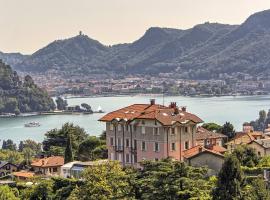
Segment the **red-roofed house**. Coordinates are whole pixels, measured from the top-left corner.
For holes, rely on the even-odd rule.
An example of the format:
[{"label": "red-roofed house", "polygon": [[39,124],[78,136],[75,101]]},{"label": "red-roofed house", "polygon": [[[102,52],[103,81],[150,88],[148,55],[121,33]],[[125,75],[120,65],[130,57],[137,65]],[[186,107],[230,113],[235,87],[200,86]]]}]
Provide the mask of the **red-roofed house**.
[{"label": "red-roofed house", "polygon": [[124,165],[131,165],[139,167],[139,163],[143,160],[159,160],[163,158],[171,157],[177,160],[183,160],[183,151],[192,147],[195,146],[195,135],[198,124],[203,122],[199,117],[186,111],[185,107],[180,108],[173,102],[168,107],[166,106],[155,104],[155,100],[151,100],[150,104],[136,104],[108,113],[99,120],[106,123],[107,145],[110,160],[119,160]]},{"label": "red-roofed house", "polygon": [[53,156],[51,157],[44,158],[36,160],[35,160],[31,163],[31,167],[33,168],[35,173],[44,174],[42,175],[51,176],[60,175],[60,169],[63,164],[64,166],[64,158],[61,156]]},{"label": "red-roofed house", "polygon": [[217,174],[221,168],[223,164],[224,160],[224,154],[223,156],[224,150],[224,148],[219,146],[215,146],[218,148],[214,148],[214,145],[212,149],[210,149],[206,148],[200,145],[199,145],[185,151],[184,152],[184,158],[185,162],[194,167],[202,167],[204,166],[211,170],[208,172],[211,174]]}]

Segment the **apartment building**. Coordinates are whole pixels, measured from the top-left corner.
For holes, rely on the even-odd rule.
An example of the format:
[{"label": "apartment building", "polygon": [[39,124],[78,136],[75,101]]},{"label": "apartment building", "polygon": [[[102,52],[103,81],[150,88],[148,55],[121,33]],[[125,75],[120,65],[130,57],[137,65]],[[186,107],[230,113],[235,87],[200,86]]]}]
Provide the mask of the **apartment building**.
[{"label": "apartment building", "polygon": [[109,113],[102,117],[99,121],[105,122],[106,124],[107,143],[109,160],[118,160],[124,165],[131,165],[139,167],[139,162],[145,160],[159,160],[163,158],[171,157],[177,160],[183,160],[183,151],[188,149],[196,145],[196,140],[195,136],[198,124],[203,122],[200,118],[193,114],[187,112],[185,107],[179,108],[174,101],[168,106],[166,106],[155,104],[155,100],[151,99],[150,104],[134,104],[118,110]]}]

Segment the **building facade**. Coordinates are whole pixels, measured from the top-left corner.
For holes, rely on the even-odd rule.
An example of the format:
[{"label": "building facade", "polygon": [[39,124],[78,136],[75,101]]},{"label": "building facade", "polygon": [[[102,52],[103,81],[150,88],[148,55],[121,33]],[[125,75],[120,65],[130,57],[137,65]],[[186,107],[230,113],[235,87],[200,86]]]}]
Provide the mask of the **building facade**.
[{"label": "building facade", "polygon": [[135,104],[115,111],[107,114],[98,121],[106,122],[106,130],[108,153],[109,160],[118,160],[124,165],[131,165],[139,167],[139,163],[144,160],[159,160],[164,158],[171,157],[176,160],[183,160],[183,151],[195,146],[196,141],[195,136],[198,124],[202,122],[200,118],[193,114],[187,112],[185,107],[179,108],[174,101],[169,106],[157,105],[154,100],[150,100],[150,104]]}]

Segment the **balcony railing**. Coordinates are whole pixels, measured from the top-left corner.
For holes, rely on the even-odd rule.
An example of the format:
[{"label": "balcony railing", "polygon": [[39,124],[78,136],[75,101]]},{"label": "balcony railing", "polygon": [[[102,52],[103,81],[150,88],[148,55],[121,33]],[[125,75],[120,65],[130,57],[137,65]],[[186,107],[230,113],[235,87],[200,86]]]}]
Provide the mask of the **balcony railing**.
[{"label": "balcony railing", "polygon": [[117,152],[122,152],[124,148],[122,147],[124,146],[113,146],[114,150]]}]

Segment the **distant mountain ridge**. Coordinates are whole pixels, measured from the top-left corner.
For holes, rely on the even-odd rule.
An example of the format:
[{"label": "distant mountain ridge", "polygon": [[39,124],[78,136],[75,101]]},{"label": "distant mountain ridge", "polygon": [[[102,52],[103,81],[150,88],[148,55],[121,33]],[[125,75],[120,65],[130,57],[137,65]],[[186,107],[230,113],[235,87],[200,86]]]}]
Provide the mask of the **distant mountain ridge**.
[{"label": "distant mountain ridge", "polygon": [[147,30],[145,34],[140,38],[132,43],[110,46],[106,46],[84,35],[79,35],[70,39],[54,41],[47,46],[39,50],[32,55],[24,58],[21,62],[17,62],[13,65],[17,70],[31,72],[44,72],[50,70],[64,71],[68,73],[82,74],[93,73],[142,74],[155,74],[163,72],[172,72],[179,77],[190,79],[204,79],[220,77],[223,74],[230,74],[236,72],[241,72],[254,75],[270,76],[270,10],[266,10],[252,15],[241,25],[230,25],[214,23],[204,23],[187,30],[153,27]]}]

